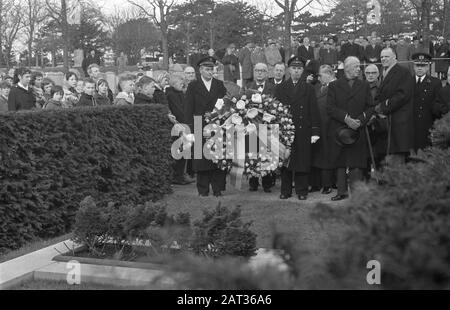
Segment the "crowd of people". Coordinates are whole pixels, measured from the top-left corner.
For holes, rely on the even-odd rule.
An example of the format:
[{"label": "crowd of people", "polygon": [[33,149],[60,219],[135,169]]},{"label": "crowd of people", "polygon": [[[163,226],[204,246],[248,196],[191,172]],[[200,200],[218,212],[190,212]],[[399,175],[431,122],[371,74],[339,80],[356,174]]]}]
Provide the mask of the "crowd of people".
[{"label": "crowd of people", "polygon": [[[347,199],[352,183],[369,178],[374,169],[382,169],[385,164],[406,162],[411,154],[430,145],[429,130],[435,120],[449,111],[450,103],[449,41],[439,37],[439,44],[424,48],[416,37],[411,44],[407,38],[399,37],[397,41],[387,40],[382,41],[379,37],[359,38],[350,35],[347,41],[338,42],[333,38],[316,43],[305,37],[288,53],[274,40],[269,40],[266,48],[258,48],[250,41],[237,52],[235,44],[230,44],[220,59],[211,49],[205,55],[199,54],[192,58],[182,74],[163,72],[154,78],[144,75],[121,74],[117,93],[113,94],[107,81],[103,79],[98,63],[91,63],[86,69],[88,77],[82,79],[74,72],[67,72],[63,86],[59,86],[39,72],[32,72],[26,68],[19,68],[3,76],[0,85],[0,111],[13,111],[37,109],[63,109],[82,106],[149,104],[156,103],[166,104],[170,108],[169,120],[174,124],[187,124],[193,133],[193,116],[204,116],[212,110],[215,102],[227,93],[227,85],[241,81],[241,92],[252,91],[272,96],[291,108],[295,129],[295,138],[288,166],[280,168],[281,184],[280,199],[290,199],[294,187],[299,200],[305,200],[310,192],[320,191],[326,195],[331,194],[334,188],[338,190],[332,200]],[[225,173],[209,160],[203,159],[180,159],[174,161],[174,184],[184,185],[196,182],[199,195],[208,197],[211,186],[214,196],[221,196],[226,188]],[[271,192],[276,180],[276,172],[262,178],[263,192]],[[257,191],[260,179],[249,178],[249,191]],[[430,76],[430,66],[433,61],[430,50],[434,53],[437,78]],[[219,80],[219,67],[223,68],[223,81]]]}]

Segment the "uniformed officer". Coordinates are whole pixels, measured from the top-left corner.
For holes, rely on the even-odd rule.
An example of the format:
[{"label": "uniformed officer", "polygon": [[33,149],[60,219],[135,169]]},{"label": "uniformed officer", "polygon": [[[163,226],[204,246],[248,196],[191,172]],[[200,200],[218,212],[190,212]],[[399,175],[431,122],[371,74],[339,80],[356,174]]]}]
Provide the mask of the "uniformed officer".
[{"label": "uniformed officer", "polygon": [[294,175],[296,193],[300,200],[306,200],[308,192],[308,175],[310,171],[312,162],[311,155],[312,150],[311,144],[317,142],[320,138],[320,118],[315,91],[313,87],[300,78],[304,70],[304,62],[298,57],[294,55],[288,62],[290,78],[279,85],[276,86],[275,97],[284,104],[289,106],[292,114],[295,128],[295,139],[291,149],[291,154],[288,166],[281,169],[281,192],[280,199],[289,199],[292,195],[292,180]]},{"label": "uniformed officer", "polygon": [[428,74],[432,57],[426,53],[415,53],[412,57],[414,64],[415,77],[414,98],[414,150],[422,149],[431,145],[430,135],[429,131],[435,120],[447,111],[445,101],[441,96],[442,92],[441,91],[442,85],[439,79],[432,77]]},{"label": "uniformed officer", "polygon": [[[218,99],[223,98],[226,94],[226,89],[222,81],[213,78],[214,68],[216,62],[215,58],[208,56],[199,60],[197,64],[199,68],[200,78],[190,83],[186,93],[185,120],[190,127],[192,132],[194,132],[194,116],[203,116],[208,112],[213,110]],[[216,164],[202,156],[201,159],[194,158],[193,163],[193,170],[197,172],[197,187],[199,195],[205,197],[209,195],[209,190],[211,185],[214,195],[217,197],[222,196],[222,193],[225,189],[225,184],[226,172],[219,169]],[[204,121],[202,118],[202,129],[205,125]],[[205,141],[204,139],[202,146]]]}]

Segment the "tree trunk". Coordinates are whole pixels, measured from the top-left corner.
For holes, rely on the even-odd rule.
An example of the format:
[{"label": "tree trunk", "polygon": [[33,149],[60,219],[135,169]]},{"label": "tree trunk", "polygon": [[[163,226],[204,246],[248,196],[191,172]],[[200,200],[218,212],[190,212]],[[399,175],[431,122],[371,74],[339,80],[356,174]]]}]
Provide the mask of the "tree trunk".
[{"label": "tree trunk", "polygon": [[168,70],[169,68],[169,57],[168,44],[167,31],[163,31],[165,32],[162,32],[162,40],[163,58],[163,68],[164,70]]},{"label": "tree trunk", "polygon": [[68,56],[69,50],[69,45],[68,30],[67,15],[67,11],[66,0],[61,0],[61,4],[62,24],[63,39],[64,41],[63,54],[64,70],[68,72],[69,66],[69,54]]},{"label": "tree trunk", "polygon": [[189,59],[190,43],[191,39],[190,30],[190,24],[188,21],[187,25],[186,40],[186,49],[185,53],[186,57],[186,63],[189,64]]},{"label": "tree trunk", "polygon": [[421,15],[421,24],[424,48],[429,52],[430,52],[429,47],[430,40],[429,38],[430,34],[431,12],[431,10],[432,4],[430,0],[422,0],[421,7],[422,14]]},{"label": "tree trunk", "polygon": [[285,0],[284,21],[284,45],[286,50],[285,51],[285,63],[286,61],[286,64],[290,57],[291,45],[291,30],[292,14],[289,8],[290,8],[289,0]]}]

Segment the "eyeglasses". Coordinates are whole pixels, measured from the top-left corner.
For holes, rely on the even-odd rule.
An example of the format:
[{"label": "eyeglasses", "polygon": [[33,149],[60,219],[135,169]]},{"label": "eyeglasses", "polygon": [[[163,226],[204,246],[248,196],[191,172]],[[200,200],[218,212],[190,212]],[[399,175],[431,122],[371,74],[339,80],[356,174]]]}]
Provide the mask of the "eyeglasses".
[{"label": "eyeglasses", "polygon": [[259,73],[265,73],[268,71],[266,70],[260,69],[262,70],[258,69],[255,69],[254,72]]},{"label": "eyeglasses", "polygon": [[364,74],[369,75],[375,75],[379,73],[377,72],[367,72]]}]

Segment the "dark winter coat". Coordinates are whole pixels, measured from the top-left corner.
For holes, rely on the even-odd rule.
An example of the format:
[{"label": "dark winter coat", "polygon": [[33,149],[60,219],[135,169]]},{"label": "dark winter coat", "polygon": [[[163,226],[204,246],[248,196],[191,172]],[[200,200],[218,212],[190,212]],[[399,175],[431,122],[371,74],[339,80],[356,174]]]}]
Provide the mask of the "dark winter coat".
[{"label": "dark winter coat", "polygon": [[222,62],[222,63],[224,67],[224,80],[226,81],[230,81],[236,83],[236,82],[240,77],[239,59],[236,55],[232,54],[230,55],[228,54],[223,57]]},{"label": "dark winter coat", "polygon": [[382,114],[387,115],[391,123],[390,145],[389,154],[402,153],[407,153],[412,149],[414,144],[413,129],[414,127],[413,122],[414,118],[413,114],[414,106],[413,100],[414,80],[408,69],[396,64],[391,69],[386,77],[382,81],[380,85],[379,92],[375,100],[377,104],[380,104]]},{"label": "dark winter coat", "polygon": [[339,60],[343,62],[344,62],[347,57],[352,56],[356,57],[361,60],[363,59],[363,51],[361,46],[357,44],[354,43],[352,44],[348,42],[349,43],[345,43],[341,48],[341,51]]},{"label": "dark winter coat", "polygon": [[[327,99],[327,113],[331,119],[328,130],[328,137],[330,144],[330,158],[335,168],[367,168],[368,147],[365,130],[365,126],[370,119],[374,111],[374,104],[370,89],[370,86],[368,82],[356,79],[352,87],[350,87],[348,79],[344,77],[329,84]],[[360,131],[360,137],[355,144],[348,146],[341,146],[336,141],[336,134],[339,128],[346,127],[345,118],[347,114],[352,118],[360,120],[362,125],[358,130]]]},{"label": "dark winter coat", "polygon": [[307,47],[303,45],[300,45],[297,52],[298,57],[300,57],[303,61],[310,60],[314,60],[314,48],[311,46]]},{"label": "dark winter coat", "polygon": [[134,104],[155,104],[157,103],[155,99],[146,95],[141,93],[138,93],[135,95]]},{"label": "dark winter coat", "polygon": [[[450,45],[446,43],[444,43],[444,44],[436,46],[436,58],[449,58],[450,56]],[[435,71],[438,72],[442,72],[447,73],[449,67],[450,61],[448,60],[437,60],[435,63]]]},{"label": "dark winter coat", "polygon": [[76,106],[89,106],[91,107],[96,106],[98,105],[93,95],[89,95],[84,93],[82,93],[78,102]]},{"label": "dark winter coat", "polygon": [[277,85],[275,92],[275,97],[282,103],[289,106],[292,114],[295,128],[295,139],[291,149],[291,154],[288,169],[292,171],[307,173],[309,172],[312,164],[312,159],[311,136],[320,136],[320,120],[315,91],[313,87],[302,80],[294,86],[292,79],[290,78],[281,84]]},{"label": "dark winter coat", "polygon": [[[376,44],[374,48],[372,45],[368,45],[364,50],[364,60],[368,63],[379,63],[381,55],[382,47]],[[370,60],[373,59],[375,60]]]},{"label": "dark winter coat", "polygon": [[166,91],[166,94],[168,101],[169,108],[171,112],[176,118],[176,120],[180,123],[184,123],[185,116],[184,115],[184,110],[185,106],[186,98],[183,92],[184,91],[179,91],[172,87],[168,87]]},{"label": "dark winter coat", "polygon": [[[201,79],[191,82],[188,86],[186,94],[185,117],[185,122],[190,126],[192,134],[194,131],[194,116],[204,116],[206,112],[211,112],[214,108],[216,103],[219,98],[223,98],[227,92],[223,82],[216,79],[213,79],[211,83],[211,88],[209,92]],[[214,170],[218,167],[210,160],[208,160],[203,157],[202,159],[193,159],[193,171],[203,171]],[[202,130],[205,125],[204,120],[202,120]],[[203,144],[207,140],[203,139],[202,148],[203,150]]]},{"label": "dark winter coat", "polygon": [[420,85],[415,84],[414,89],[414,150],[422,149],[431,145],[431,141],[429,137],[430,133],[429,131],[432,127],[435,120],[449,111],[446,103],[442,97],[442,84],[440,80],[434,77],[426,76]]},{"label": "dark winter coat", "polygon": [[30,110],[35,108],[37,106],[35,105],[36,101],[35,97],[33,94],[32,86],[29,86],[28,90],[25,89],[15,84],[11,89],[8,99],[8,111]]},{"label": "dark winter coat", "polygon": [[334,167],[330,157],[330,144],[328,136],[328,130],[330,122],[330,117],[329,117],[326,109],[328,89],[328,85],[323,87],[319,82],[315,87],[316,94],[317,100],[317,104],[320,116],[320,128],[321,132],[319,141],[312,145],[312,154],[313,162],[312,166],[317,168],[324,169],[333,169]]}]

